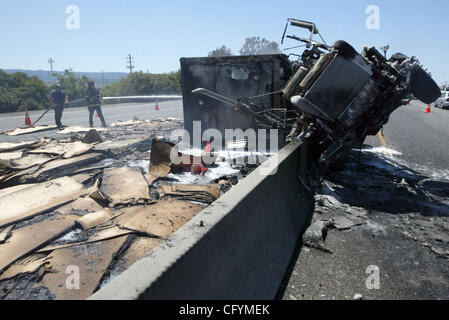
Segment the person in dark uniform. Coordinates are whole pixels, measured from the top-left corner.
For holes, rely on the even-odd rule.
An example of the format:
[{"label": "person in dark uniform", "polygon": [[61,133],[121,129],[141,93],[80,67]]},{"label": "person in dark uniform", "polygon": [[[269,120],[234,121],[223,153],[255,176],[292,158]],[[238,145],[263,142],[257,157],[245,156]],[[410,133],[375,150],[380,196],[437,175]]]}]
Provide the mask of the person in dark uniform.
[{"label": "person in dark uniform", "polygon": [[63,126],[61,122],[61,120],[64,108],[64,104],[67,103],[67,98],[66,94],[59,84],[56,84],[56,86],[54,90],[53,89],[50,95],[50,99],[51,103],[55,105],[54,107],[55,111],[55,122],[59,130],[63,130]]},{"label": "person in dark uniform", "polygon": [[101,99],[100,90],[95,87],[95,84],[93,80],[89,80],[88,84],[88,88],[86,92],[86,102],[88,106],[89,114],[89,121],[90,127],[93,127],[93,116],[95,111],[96,111],[101,120],[103,128],[107,126],[106,125],[104,117],[102,113],[101,106]]}]

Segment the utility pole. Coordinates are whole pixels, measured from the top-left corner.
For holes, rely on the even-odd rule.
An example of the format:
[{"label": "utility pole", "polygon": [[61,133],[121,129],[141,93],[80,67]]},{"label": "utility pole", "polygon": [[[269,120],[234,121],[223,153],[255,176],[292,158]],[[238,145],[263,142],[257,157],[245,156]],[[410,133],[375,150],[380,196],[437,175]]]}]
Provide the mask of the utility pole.
[{"label": "utility pole", "polygon": [[50,65],[51,69],[51,73],[53,73],[53,63],[55,62],[50,56],[50,60],[49,58],[48,62]]},{"label": "utility pole", "polygon": [[130,69],[130,73],[132,74],[134,66],[133,63],[134,63],[133,58],[131,55],[130,53],[128,57],[126,57],[127,61],[127,68]]},{"label": "utility pole", "polygon": [[104,87],[104,74],[103,70],[101,70],[102,80],[102,84]]}]

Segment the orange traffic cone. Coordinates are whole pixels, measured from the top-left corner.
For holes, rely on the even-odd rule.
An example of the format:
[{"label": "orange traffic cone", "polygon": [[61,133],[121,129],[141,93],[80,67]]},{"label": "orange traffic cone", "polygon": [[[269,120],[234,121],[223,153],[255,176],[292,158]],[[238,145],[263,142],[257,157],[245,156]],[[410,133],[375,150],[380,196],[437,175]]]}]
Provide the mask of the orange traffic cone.
[{"label": "orange traffic cone", "polygon": [[25,109],[25,124],[30,126],[32,123],[27,109]]},{"label": "orange traffic cone", "polygon": [[427,113],[433,113],[431,111],[430,104],[429,104],[427,109],[426,112]]},{"label": "orange traffic cone", "polygon": [[156,102],[154,111],[155,110],[160,110],[158,104],[157,100]]},{"label": "orange traffic cone", "polygon": [[204,153],[211,153],[211,150],[210,141],[208,141],[204,150]]}]

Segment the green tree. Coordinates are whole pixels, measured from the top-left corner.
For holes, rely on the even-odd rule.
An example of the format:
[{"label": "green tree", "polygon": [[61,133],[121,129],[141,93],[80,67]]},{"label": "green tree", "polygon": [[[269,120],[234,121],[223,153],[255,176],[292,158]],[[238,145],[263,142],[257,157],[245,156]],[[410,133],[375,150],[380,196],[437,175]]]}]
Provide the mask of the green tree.
[{"label": "green tree", "polygon": [[243,46],[240,51],[239,51],[241,55],[251,55],[272,54],[276,54],[281,53],[278,43],[273,41],[269,41],[264,38],[256,37],[245,38],[245,42]]},{"label": "green tree", "polygon": [[10,75],[8,83],[9,87],[17,88],[20,87],[24,86],[26,81],[28,78],[27,74],[26,74],[22,72],[17,72]]},{"label": "green tree", "polygon": [[[85,98],[85,93],[87,89],[88,80],[87,76],[83,75],[82,77],[76,76],[71,68],[65,70],[63,75],[54,74],[57,78],[59,83],[64,91],[65,91],[68,98],[69,102],[76,100]],[[55,85],[51,85],[51,90],[55,89]]]},{"label": "green tree", "polygon": [[181,92],[180,75],[180,71],[161,74],[149,74],[141,72],[135,72],[117,82],[103,88],[102,90],[103,96],[119,96],[142,95],[174,94],[178,94]]},{"label": "green tree", "polygon": [[0,69],[0,112],[8,112],[21,111],[25,109],[32,110],[43,109],[49,106],[49,88],[40,80],[36,77],[29,77],[24,73],[18,72],[13,74],[9,74]]},{"label": "green tree", "polygon": [[227,48],[224,44],[223,46],[209,52],[208,56],[211,57],[232,56],[232,52],[230,48]]}]

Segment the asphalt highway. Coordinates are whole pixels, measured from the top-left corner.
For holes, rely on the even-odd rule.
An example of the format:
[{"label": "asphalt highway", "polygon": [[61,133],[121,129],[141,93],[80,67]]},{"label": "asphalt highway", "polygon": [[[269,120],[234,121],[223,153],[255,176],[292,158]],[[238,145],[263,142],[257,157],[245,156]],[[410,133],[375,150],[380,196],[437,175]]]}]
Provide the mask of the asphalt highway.
[{"label": "asphalt highway", "polygon": [[[158,103],[160,110],[155,110],[155,103],[129,103],[105,105],[102,106],[102,112],[108,125],[119,120],[124,121],[130,120],[136,117],[141,120],[172,117],[181,119],[183,118],[182,105],[182,100],[171,100]],[[67,108],[63,112],[62,123],[66,126],[89,126],[88,118],[89,114],[86,106],[85,107]],[[25,117],[23,112],[15,112],[17,113],[0,114],[0,132],[8,131],[18,127],[26,127],[25,122]],[[33,134],[12,137],[4,135],[0,135],[0,142],[13,142],[28,141],[44,137],[60,138],[64,136],[56,130],[46,131]],[[36,125],[54,125],[54,111],[50,110]],[[30,118],[33,123],[44,111],[30,111]],[[94,126],[101,126],[100,119],[94,116]]]},{"label": "asphalt highway", "polygon": [[[430,169],[449,170],[449,110],[443,110],[439,108],[431,107],[431,113],[425,113],[428,106],[418,101],[412,101],[411,104],[401,107],[391,114],[389,121],[384,128],[384,135],[387,147],[401,153],[398,160],[401,160],[410,165],[416,165]],[[366,138],[365,143],[377,147],[381,146],[380,139],[376,136]]]}]

